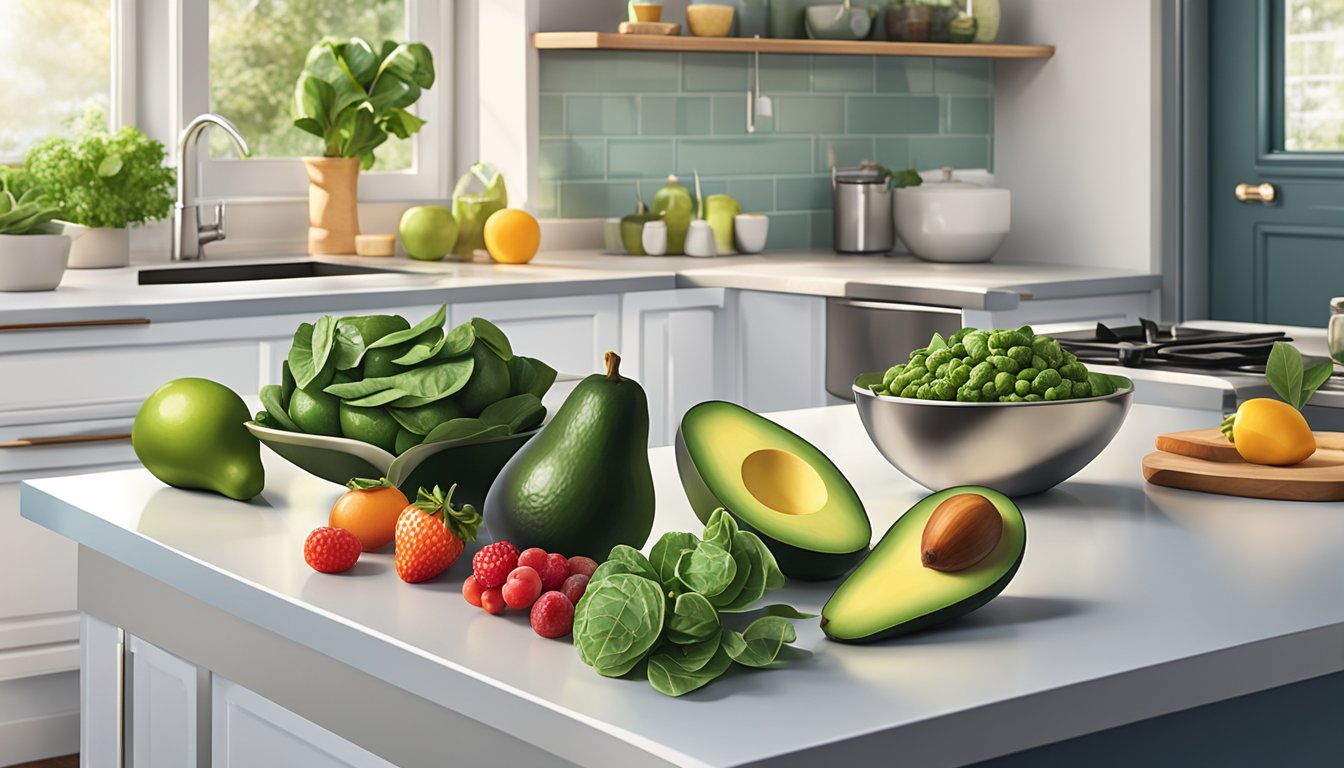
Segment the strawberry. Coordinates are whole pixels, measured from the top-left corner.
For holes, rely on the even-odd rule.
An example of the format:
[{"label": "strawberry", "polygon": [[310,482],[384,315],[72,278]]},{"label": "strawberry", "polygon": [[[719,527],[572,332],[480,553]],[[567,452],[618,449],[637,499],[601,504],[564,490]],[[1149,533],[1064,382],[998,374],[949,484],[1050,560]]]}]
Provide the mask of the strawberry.
[{"label": "strawberry", "polygon": [[473,556],[473,572],[478,582],[485,588],[495,588],[502,587],[510,573],[518,566],[519,552],[513,544],[507,541],[500,541],[485,546]]},{"label": "strawberry", "polygon": [[452,565],[462,553],[466,542],[474,540],[482,517],[471,504],[464,504],[460,510],[452,507],[451,498],[457,486],[453,484],[445,495],[437,485],[431,492],[420,488],[416,501],[405,508],[398,519],[395,531],[395,564],[397,573],[404,582],[417,583],[436,577]]}]

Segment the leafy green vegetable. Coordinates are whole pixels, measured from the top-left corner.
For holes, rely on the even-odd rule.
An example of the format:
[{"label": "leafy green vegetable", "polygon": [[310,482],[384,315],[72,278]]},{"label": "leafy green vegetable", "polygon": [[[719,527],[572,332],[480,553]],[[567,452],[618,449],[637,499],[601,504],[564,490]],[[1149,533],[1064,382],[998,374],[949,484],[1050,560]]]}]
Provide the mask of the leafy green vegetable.
[{"label": "leafy green vegetable", "polygon": [[719,633],[720,623],[718,613],[704,595],[694,592],[685,592],[675,598],[673,610],[667,621],[667,639],[676,644],[688,645],[702,642]]},{"label": "leafy green vegetable", "polygon": [[614,677],[626,674],[641,661],[658,640],[663,628],[665,600],[659,585],[650,579],[631,573],[615,573],[599,580],[591,581],[576,611],[573,630],[574,643],[582,659],[601,675]]},{"label": "leafy green vegetable", "polygon": [[723,640],[724,647],[730,657],[738,663],[752,667],[767,667],[774,664],[784,646],[796,640],[796,632],[792,624],[786,619],[775,616],[765,616],[753,622],[741,633],[731,630],[725,630]]},{"label": "leafy green vegetable", "polygon": [[667,532],[651,547],[649,559],[658,576],[659,581],[666,587],[671,588],[678,582],[675,571],[676,565],[683,553],[694,549],[698,541],[694,534],[687,532]]},{"label": "leafy green vegetable", "polygon": [[546,410],[537,397],[530,394],[522,394],[498,401],[486,407],[479,416],[482,421],[492,424],[501,424],[507,426],[510,432],[514,434],[534,429],[545,419]]},{"label": "leafy green vegetable", "polygon": [[509,431],[507,426],[499,424],[491,424],[477,418],[463,417],[444,422],[429,432],[421,443],[426,444],[455,440],[474,439],[507,435]]},{"label": "leafy green vegetable", "polygon": [[711,661],[718,651],[722,641],[722,631],[716,631],[704,640],[695,643],[685,644],[666,642],[656,647],[651,660],[659,656],[667,656],[671,661],[684,670],[690,672],[698,671]]},{"label": "leafy green vegetable", "polygon": [[[296,331],[287,359],[290,369],[295,379],[297,389],[307,389],[313,382],[329,377],[334,370],[325,367],[334,339],[330,325],[322,322],[331,319],[325,316],[318,320],[317,324],[302,323]],[[317,360],[317,354],[323,354],[321,361]],[[319,336],[318,324],[323,326]]]},{"label": "leafy green vegetable", "polygon": [[474,331],[476,339],[490,348],[503,360],[507,362],[513,355],[511,346],[505,334],[494,324],[483,318],[475,317],[470,319],[470,324]]},{"label": "leafy green vegetable", "polygon": [[406,111],[436,79],[430,50],[423,44],[386,41],[377,49],[361,38],[341,39],[326,37],[313,46],[309,52],[295,89],[293,112],[295,126],[322,139],[326,157],[358,157],[362,168],[367,170],[375,164],[374,150],[386,141],[389,134],[405,139],[418,132],[426,121]]},{"label": "leafy green vegetable", "polygon": [[736,573],[736,565],[729,551],[709,540],[705,540],[698,543],[695,549],[683,553],[677,563],[675,570],[676,576],[687,588],[707,596],[718,595],[731,583]]},{"label": "leafy green vegetable", "polygon": [[614,575],[622,573],[636,575],[656,582],[657,574],[652,565],[639,551],[626,545],[618,545],[610,551],[607,559],[595,570],[590,579],[589,588],[595,583]]},{"label": "leafy green vegetable", "polygon": [[333,359],[335,368],[339,371],[345,371],[355,368],[359,363],[366,349],[365,343],[358,329],[351,325],[338,321],[333,340]]},{"label": "leafy green vegetable", "polygon": [[709,662],[697,671],[688,671],[667,654],[660,654],[650,659],[648,667],[648,679],[653,688],[668,696],[680,696],[703,687],[724,674],[732,664],[732,659],[721,645]]},{"label": "leafy green vegetable", "polygon": [[298,432],[303,432],[293,421],[286,411],[282,395],[282,389],[280,385],[266,385],[260,389],[259,398],[267,414],[277,423],[279,428],[289,431]]},{"label": "leafy green vegetable", "polygon": [[441,305],[438,309],[428,317],[410,328],[387,334],[367,344],[367,349],[375,349],[395,346],[416,339],[431,329],[442,328],[446,319],[446,305]]},{"label": "leafy green vegetable", "polygon": [[1266,377],[1270,385],[1281,399],[1301,411],[1317,390],[1329,377],[1333,370],[1333,364],[1330,360],[1323,361],[1305,370],[1301,353],[1293,345],[1283,342],[1274,342],[1266,367]]},{"label": "leafy green vegetable", "polygon": [[539,398],[543,397],[553,384],[557,377],[557,373],[554,368],[537,359],[515,355],[506,362],[509,370],[511,385],[511,394],[532,394]]},{"label": "leafy green vegetable", "polygon": [[[365,379],[342,384],[333,384],[323,389],[328,393],[347,400],[363,397],[390,389],[396,389],[410,396],[437,399],[451,395],[461,389],[470,377],[474,367],[474,361],[468,358],[414,369],[391,376]],[[296,369],[296,379],[301,380]]]},{"label": "leafy green vegetable", "polygon": [[59,213],[59,208],[44,199],[42,188],[23,181],[15,181],[16,174],[7,173],[0,177],[0,235],[57,234],[61,226],[49,224]]}]

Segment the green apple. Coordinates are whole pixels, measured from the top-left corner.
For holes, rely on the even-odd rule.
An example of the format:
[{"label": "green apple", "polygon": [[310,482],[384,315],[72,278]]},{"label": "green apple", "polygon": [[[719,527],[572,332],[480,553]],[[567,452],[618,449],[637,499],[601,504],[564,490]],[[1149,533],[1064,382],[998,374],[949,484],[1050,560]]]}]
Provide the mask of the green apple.
[{"label": "green apple", "polygon": [[449,208],[438,205],[425,205],[408,208],[401,217],[399,225],[399,234],[404,248],[408,256],[418,260],[435,261],[440,260],[451,251],[458,238],[458,224]]},{"label": "green apple", "polygon": [[666,223],[668,235],[667,255],[683,255],[685,239],[691,221],[694,215],[694,204],[690,191],[678,182],[677,176],[668,176],[667,183],[656,192],[653,200],[652,211],[661,216]]},{"label": "green apple", "polygon": [[734,218],[742,212],[740,204],[733,198],[726,194],[715,194],[708,196],[705,200],[705,210],[704,219],[708,221],[713,232],[717,250],[720,254],[732,252],[734,246]]}]

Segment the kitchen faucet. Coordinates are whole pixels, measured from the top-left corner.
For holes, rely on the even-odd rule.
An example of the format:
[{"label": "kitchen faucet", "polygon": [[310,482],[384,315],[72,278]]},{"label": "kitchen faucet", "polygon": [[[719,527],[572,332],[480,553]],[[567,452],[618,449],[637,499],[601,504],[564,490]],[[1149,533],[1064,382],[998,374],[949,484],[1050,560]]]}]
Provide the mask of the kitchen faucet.
[{"label": "kitchen faucet", "polygon": [[207,126],[214,125],[224,130],[232,139],[242,155],[247,156],[250,151],[246,142],[238,130],[228,119],[214,113],[204,113],[192,119],[180,135],[176,156],[177,176],[177,201],[174,209],[172,261],[200,260],[203,246],[209,243],[225,239],[224,222],[224,202],[215,203],[214,223],[202,225],[196,201],[196,143]]}]

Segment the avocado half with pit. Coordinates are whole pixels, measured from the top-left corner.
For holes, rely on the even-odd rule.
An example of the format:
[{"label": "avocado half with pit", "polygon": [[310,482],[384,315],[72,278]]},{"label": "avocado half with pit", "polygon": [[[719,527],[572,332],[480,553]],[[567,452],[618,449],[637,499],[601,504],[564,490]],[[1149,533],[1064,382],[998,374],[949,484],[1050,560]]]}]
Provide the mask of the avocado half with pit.
[{"label": "avocado half with pit", "polygon": [[[979,609],[1003,591],[1019,569],[1025,551],[1026,533],[1022,513],[1006,495],[982,486],[960,486],[936,492],[917,503],[893,524],[870,554],[838,588],[822,609],[821,628],[830,639],[848,642],[868,642],[927,629]],[[1001,529],[996,542],[974,565],[948,572],[925,564],[929,558],[925,531],[936,510],[948,500],[964,494],[974,494],[984,498],[1000,516]]]},{"label": "avocado half with pit", "polygon": [[706,523],[714,510],[722,506],[734,516],[742,529],[754,531],[773,553],[783,574],[792,578],[815,580],[834,578],[845,573],[866,554],[873,531],[861,501],[845,477],[821,451],[791,431],[740,406],[722,401],[707,401],[694,406],[684,415],[676,437],[677,465],[685,492],[697,516]]}]

